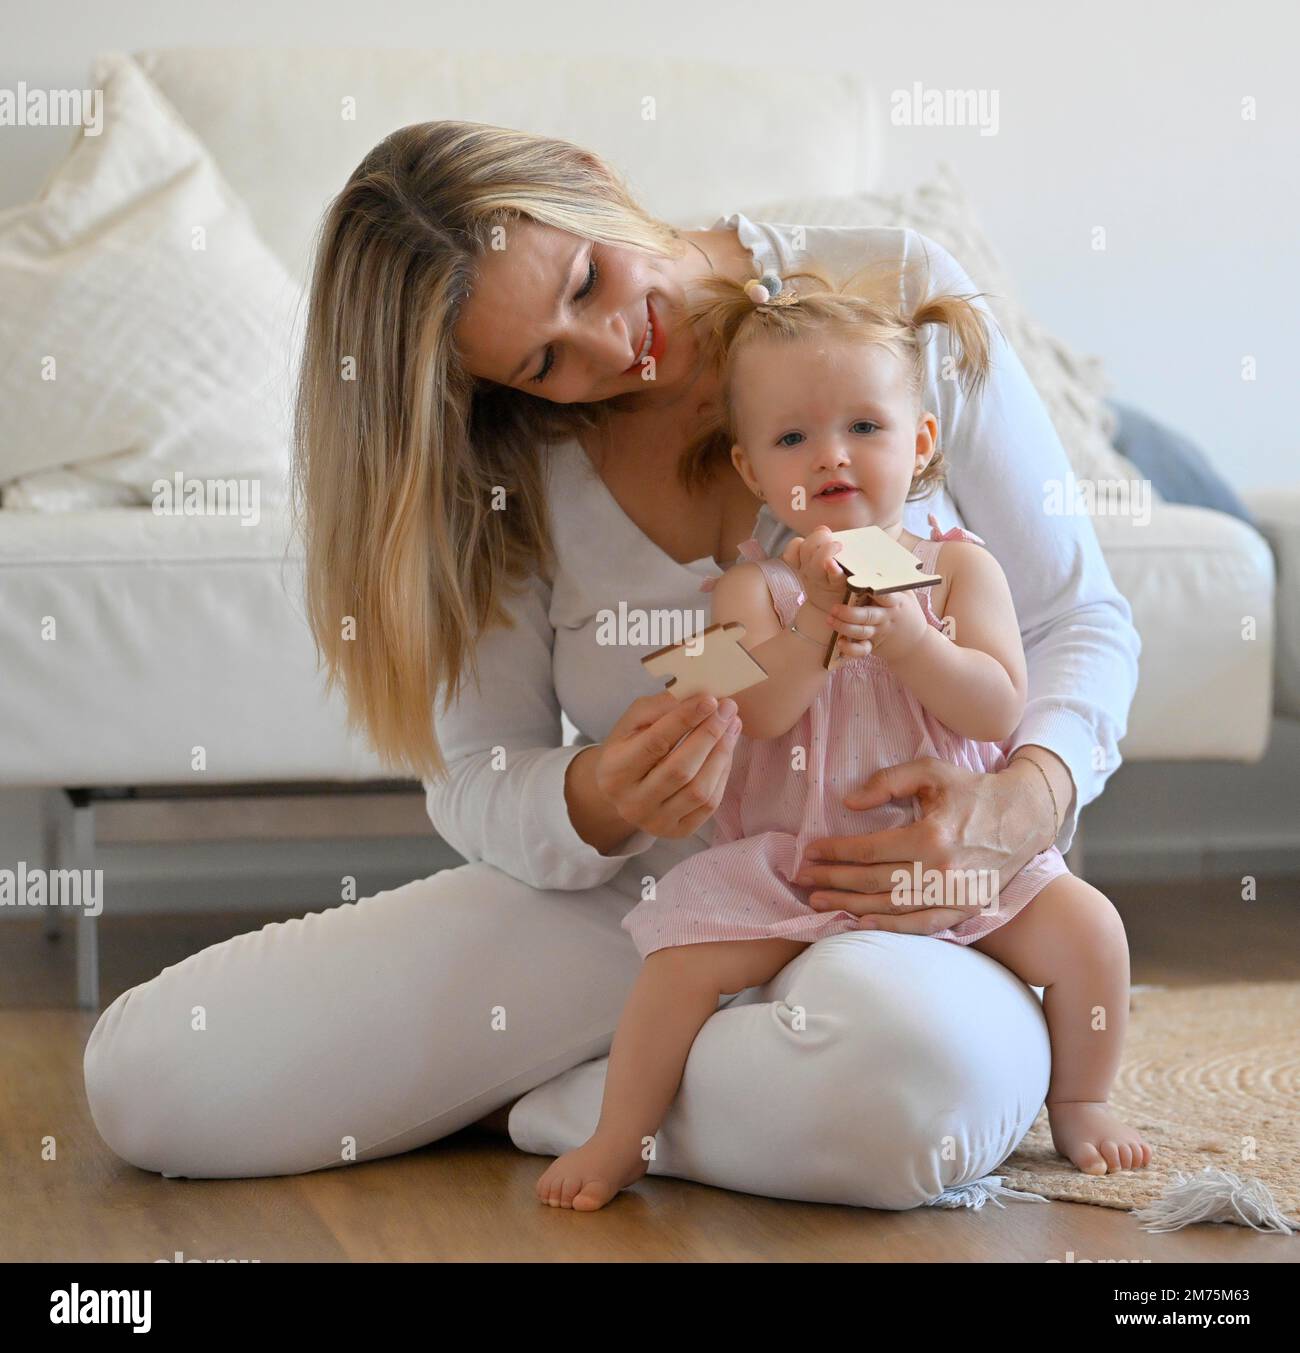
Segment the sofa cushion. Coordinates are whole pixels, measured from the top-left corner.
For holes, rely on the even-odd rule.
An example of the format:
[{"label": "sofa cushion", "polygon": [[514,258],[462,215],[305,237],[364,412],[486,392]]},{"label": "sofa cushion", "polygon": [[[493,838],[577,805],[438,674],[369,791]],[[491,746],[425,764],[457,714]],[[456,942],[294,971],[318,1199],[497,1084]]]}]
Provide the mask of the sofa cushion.
[{"label": "sofa cushion", "polygon": [[1117,450],[1149,477],[1156,492],[1166,501],[1210,508],[1234,516],[1251,525],[1258,525],[1249,511],[1228,483],[1216,472],[1203,451],[1190,440],[1134,406],[1114,400],[1108,400],[1117,420],[1114,444]]},{"label": "sofa cushion", "polygon": [[1300,720],[1300,482],[1292,485],[1245,491],[1246,507],[1254,514],[1259,529],[1271,547],[1277,568],[1277,637],[1275,651],[1275,713]]},{"label": "sofa cushion", "polygon": [[262,499],[283,498],[288,467],[288,394],[292,380],[292,323],[299,289],[257,235],[247,211],[226,185],[205,150],[130,57],[110,55],[97,61],[91,82],[105,91],[102,133],[80,134],[35,201],[0,213],[0,405],[6,412],[6,436],[0,444],[0,483],[21,478],[6,506],[41,506],[41,494],[66,497],[78,469],[86,469],[80,500],[149,503],[155,479],[231,477],[258,481]]},{"label": "sofa cushion", "polygon": [[1146,524],[1133,516],[1099,514],[1092,519],[1115,586],[1129,602],[1141,642],[1139,682],[1120,749],[1124,760],[1259,760],[1269,745],[1272,717],[1275,570],[1267,541],[1251,526],[1212,509],[1156,501]]},{"label": "sofa cushion", "polygon": [[[326,698],[301,600],[301,552],[283,508],[268,510],[252,530],[230,517],[163,518],[143,509],[51,514],[0,512],[0,649],[7,657],[0,693],[0,785],[83,785],[382,778],[390,774],[361,736],[348,730],[338,689]],[[1203,509],[1159,502],[1145,528],[1131,518],[1097,517],[1098,536],[1117,586],[1130,601],[1142,642],[1141,679],[1121,749],[1125,759],[1254,759],[1267,745],[1270,723],[1272,568],[1268,547],[1254,530],[1230,517]],[[1258,637],[1242,641],[1241,617],[1258,616]],[[193,747],[205,748],[206,770],[192,769]],[[46,637],[51,616],[57,625],[54,643]]]},{"label": "sofa cushion", "polygon": [[11,511],[28,511],[57,513],[139,505],[139,497],[134,487],[102,479],[95,474],[95,462],[86,466],[72,465],[22,476],[0,487],[0,505]]},{"label": "sofa cushion", "polygon": [[[83,786],[389,778],[393,775],[346,722],[343,698],[337,689],[327,697],[301,600],[301,555],[285,504],[270,507],[252,529],[230,516],[174,517],[136,508],[66,513],[0,512],[0,649],[5,655],[5,678],[0,683],[0,785]],[[204,764],[197,767],[195,747],[203,748]]]}]

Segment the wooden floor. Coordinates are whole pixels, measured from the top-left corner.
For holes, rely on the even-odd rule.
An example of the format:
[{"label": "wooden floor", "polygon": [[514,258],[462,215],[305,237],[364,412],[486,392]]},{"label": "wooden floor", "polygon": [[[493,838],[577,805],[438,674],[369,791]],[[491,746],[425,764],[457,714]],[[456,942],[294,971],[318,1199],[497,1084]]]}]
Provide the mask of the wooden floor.
[{"label": "wooden floor", "polygon": [[[498,1261],[983,1261],[1108,1260],[1297,1262],[1300,1238],[1263,1235],[1235,1226],[1201,1225],[1160,1237],[1146,1234],[1124,1212],[1075,1204],[1010,1203],[974,1211],[921,1209],[898,1213],[777,1201],[671,1180],[644,1180],[601,1214],[586,1216],[540,1207],[531,1190],[545,1163],[476,1128],[401,1157],[298,1177],[257,1180],[170,1180],[129,1167],[104,1147],[89,1118],[81,1078],[81,1054],[95,1017],[66,1007],[73,990],[71,943],[47,940],[26,920],[0,924],[0,1169],[5,1225],[0,1228],[0,1260],[150,1260],[175,1257],[275,1261],[493,1260]],[[1258,899],[1244,911],[1230,880],[1188,885],[1104,886],[1124,915],[1133,954],[1133,982],[1167,984],[1300,978],[1295,926],[1300,913],[1300,879],[1262,879]],[[102,937],[105,1001],[197,949],[276,918],[245,913],[233,916],[116,919]],[[42,1161],[42,1141],[53,1137],[58,1159]]]}]

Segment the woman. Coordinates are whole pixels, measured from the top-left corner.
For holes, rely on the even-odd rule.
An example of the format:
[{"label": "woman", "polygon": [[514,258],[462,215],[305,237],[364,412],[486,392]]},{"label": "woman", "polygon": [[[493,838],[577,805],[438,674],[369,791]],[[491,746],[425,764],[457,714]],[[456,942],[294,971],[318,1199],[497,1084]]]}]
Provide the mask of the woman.
[{"label": "woman", "polygon": [[[747,536],[778,549],[782,534],[707,435],[717,388],[681,315],[701,275],[794,271],[804,249],[832,269],[879,261],[906,294],[927,261],[944,290],[974,291],[956,262],[912,231],[758,226],[736,214],[705,230],[678,232],[645,215],[605,164],[571,144],[478,124],[443,122],[404,127],[370,153],[328,211],[317,251],[298,404],[296,466],[305,540],[308,614],[330,676],[382,756],[423,776],[432,824],[470,863],[397,889],[213,946],[120,997],[102,1016],[86,1050],[87,1091],[98,1128],[121,1156],[166,1175],[237,1176],[300,1172],[411,1149],[486,1117],[526,1150],[557,1155],[588,1137],[599,1109],[604,1053],[640,963],[620,924],[651,880],[707,842],[737,733],[733,701],[677,702],[641,669],[645,633],[608,644],[609,624],[688,616]],[[650,1170],[760,1194],[890,1208],[916,1207],[987,1174],[1014,1148],[1041,1108],[1050,1070],[1042,1010],[1026,986],[971,948],[927,942],[935,911],[890,899],[894,869],[1017,868],[1051,842],[1067,849],[1080,811],[1114,768],[1136,679],[1137,638],[1086,519],[1043,517],[1043,482],[1070,467],[1018,359],[997,336],[988,390],[977,404],[945,377],[945,338],[935,335],[927,394],[951,461],[951,490],[914,507],[999,542],[1025,636],[1031,695],[1008,768],[982,777],[927,758],[891,768],[847,794],[850,808],[915,796],[920,815],[906,830],[818,842],[811,902],[868,915],[877,926],[811,946],[765,987],[724,999],[697,1039]],[[562,746],[561,709],[578,728],[578,741]]]}]

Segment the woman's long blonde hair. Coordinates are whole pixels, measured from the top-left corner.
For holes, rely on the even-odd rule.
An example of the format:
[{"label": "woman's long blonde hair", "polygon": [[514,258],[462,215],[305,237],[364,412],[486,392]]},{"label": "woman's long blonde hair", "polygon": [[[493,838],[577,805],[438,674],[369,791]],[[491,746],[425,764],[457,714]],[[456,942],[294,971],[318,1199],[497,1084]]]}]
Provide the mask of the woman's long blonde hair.
[{"label": "woman's long blonde hair", "polygon": [[[990,371],[990,337],[985,321],[995,322],[971,303],[983,293],[950,294],[928,289],[928,258],[921,257],[902,268],[891,258],[872,262],[838,283],[814,266],[784,275],[783,296],[797,295],[794,304],[754,304],[743,283],[717,275],[699,281],[700,299],[687,310],[687,321],[694,325],[704,360],[720,371],[720,401],[713,416],[700,427],[679,464],[679,479],[689,489],[707,481],[720,461],[727,460],[738,437],[734,396],[736,359],[745,348],[757,342],[797,343],[821,336],[883,346],[903,363],[908,389],[919,409],[925,366],[926,325],[946,325],[955,341],[954,375],[968,395],[978,396]],[[937,445],[931,459],[914,478],[907,501],[933,494],[947,477],[944,449]],[[902,300],[911,285],[922,298],[909,307]]]},{"label": "woman's long blonde hair", "polygon": [[350,727],[363,729],[383,761],[428,779],[446,773],[432,718],[437,700],[455,701],[468,668],[477,683],[476,641],[483,629],[509,620],[503,606],[504,585],[549,572],[554,561],[547,523],[543,458],[548,445],[602,423],[610,410],[602,404],[558,404],[469,376],[454,344],[453,327],[496,229],[523,217],[589,239],[675,257],[686,247],[677,230],[642,211],[621,179],[596,156],[569,142],[479,123],[440,121],[409,125],[388,136],[366,156],[328,208],[317,237],[294,414],[293,477],[295,522],[304,544],[306,615],[327,673],[325,690],[342,685]]}]

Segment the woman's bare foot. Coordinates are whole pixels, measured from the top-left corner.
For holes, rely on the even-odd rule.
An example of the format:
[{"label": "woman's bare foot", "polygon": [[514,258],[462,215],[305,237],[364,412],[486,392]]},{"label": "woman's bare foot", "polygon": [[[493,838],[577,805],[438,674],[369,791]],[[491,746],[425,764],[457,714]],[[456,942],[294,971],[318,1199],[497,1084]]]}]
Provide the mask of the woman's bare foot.
[{"label": "woman's bare foot", "polygon": [[613,1143],[597,1133],[584,1145],[557,1158],[539,1178],[536,1188],[538,1200],[551,1206],[583,1211],[595,1211],[607,1204],[618,1192],[646,1174],[648,1167],[637,1146],[630,1151],[625,1143]]},{"label": "woman's bare foot", "polygon": [[1047,1105],[1053,1142],[1058,1152],[1072,1161],[1081,1172],[1098,1176],[1134,1168],[1142,1168],[1150,1163],[1152,1152],[1139,1133],[1116,1116],[1106,1102],[1049,1101]]}]

